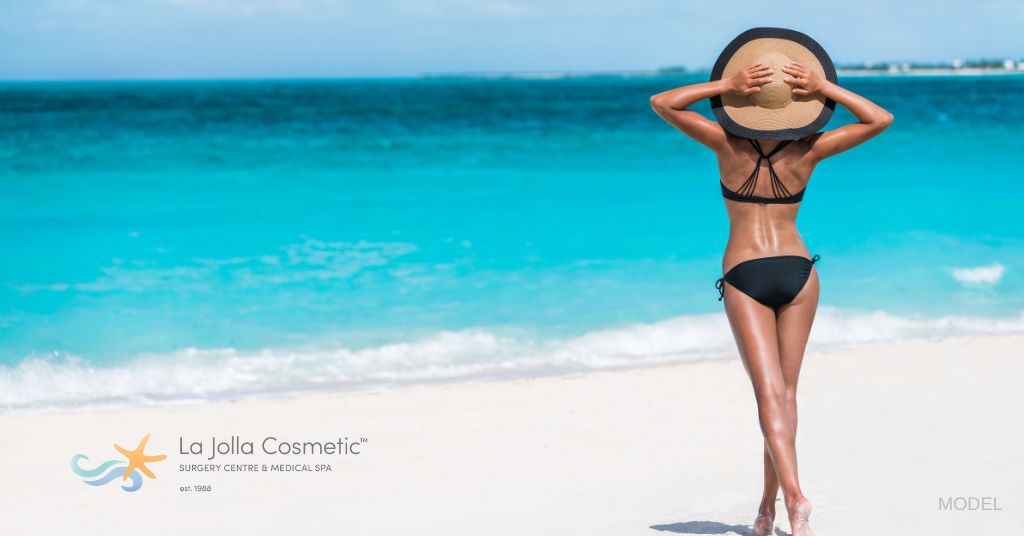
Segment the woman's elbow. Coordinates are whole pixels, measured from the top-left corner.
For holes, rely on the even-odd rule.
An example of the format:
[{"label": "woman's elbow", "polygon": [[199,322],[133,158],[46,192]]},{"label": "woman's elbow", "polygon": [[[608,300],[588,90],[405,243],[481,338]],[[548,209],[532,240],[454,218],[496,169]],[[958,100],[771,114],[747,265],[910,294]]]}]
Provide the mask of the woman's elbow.
[{"label": "woman's elbow", "polygon": [[875,128],[873,129],[877,134],[887,129],[892,123],[894,119],[894,115],[884,110],[880,115],[871,122],[871,125]]},{"label": "woman's elbow", "polygon": [[883,114],[880,120],[880,126],[882,130],[887,129],[892,123],[894,119],[894,115],[886,110]]},{"label": "woman's elbow", "polygon": [[651,108],[656,111],[660,111],[664,109],[665,105],[661,94],[655,94],[650,97],[650,102]]}]

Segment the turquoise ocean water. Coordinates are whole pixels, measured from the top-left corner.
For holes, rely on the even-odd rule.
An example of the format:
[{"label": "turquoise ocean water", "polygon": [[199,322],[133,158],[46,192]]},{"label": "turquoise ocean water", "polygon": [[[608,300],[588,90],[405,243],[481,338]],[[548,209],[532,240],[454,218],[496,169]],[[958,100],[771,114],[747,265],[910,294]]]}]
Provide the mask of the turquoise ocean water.
[{"label": "turquoise ocean water", "polygon": [[[728,231],[713,154],[665,125],[649,110],[648,96],[699,77],[597,78],[535,80],[466,78],[298,81],[1,83],[0,95],[0,408],[163,402],[483,375],[524,374],[635,365],[735,352],[714,285]],[[1024,76],[979,77],[877,77],[840,80],[893,112],[897,121],[883,136],[820,165],[808,188],[798,224],[811,252],[821,255],[822,306],[811,346],[852,345],[895,339],[965,334],[1024,332],[1024,228],[1021,213],[1024,110],[1013,96],[1024,93]],[[853,120],[841,111],[829,127]]]}]

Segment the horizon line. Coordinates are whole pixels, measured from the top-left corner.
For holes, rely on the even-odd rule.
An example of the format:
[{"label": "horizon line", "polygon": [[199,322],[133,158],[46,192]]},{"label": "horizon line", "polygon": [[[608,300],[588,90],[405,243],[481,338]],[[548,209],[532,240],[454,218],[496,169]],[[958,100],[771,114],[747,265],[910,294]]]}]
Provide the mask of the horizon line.
[{"label": "horizon line", "polygon": [[[446,71],[438,71],[393,75],[357,75],[263,76],[234,76],[133,77],[55,78],[5,78],[0,75],[0,84],[15,83],[90,83],[118,82],[126,83],[169,82],[249,82],[272,81],[411,80],[438,78],[514,78],[529,79],[587,77],[663,77],[705,75],[711,72],[711,67],[689,68],[682,66],[664,66],[651,69],[567,70]],[[936,62],[872,62],[836,64],[837,71],[884,73],[884,69],[871,66],[908,64],[912,70],[965,71],[979,70],[990,71],[1008,71],[997,67],[965,65],[960,67]]]}]

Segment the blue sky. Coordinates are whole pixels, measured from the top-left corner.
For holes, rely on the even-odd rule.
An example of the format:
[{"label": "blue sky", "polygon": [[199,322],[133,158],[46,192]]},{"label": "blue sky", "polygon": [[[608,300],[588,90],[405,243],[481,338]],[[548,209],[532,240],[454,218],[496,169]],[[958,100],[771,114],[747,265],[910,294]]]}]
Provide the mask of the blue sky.
[{"label": "blue sky", "polygon": [[868,60],[927,61],[961,58],[1024,56],[1024,0],[951,1],[849,0],[845,2],[660,0],[604,1],[571,0],[0,0],[0,79],[214,78],[267,77],[399,76],[430,72],[647,69],[670,65],[709,66],[732,36],[752,26],[783,26],[806,32],[823,44],[838,63]]}]

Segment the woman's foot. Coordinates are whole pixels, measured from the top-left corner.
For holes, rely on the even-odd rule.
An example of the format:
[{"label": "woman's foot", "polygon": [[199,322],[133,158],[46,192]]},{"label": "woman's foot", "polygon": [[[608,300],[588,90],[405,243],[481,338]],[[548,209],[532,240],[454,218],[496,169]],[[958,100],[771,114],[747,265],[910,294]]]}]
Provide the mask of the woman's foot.
[{"label": "woman's foot", "polygon": [[789,509],[790,515],[791,530],[792,536],[815,536],[809,525],[809,518],[812,506],[808,499],[801,497],[796,503],[794,507]]},{"label": "woman's foot", "polygon": [[765,514],[759,514],[754,522],[752,532],[753,536],[770,536],[774,531],[774,519]]}]

